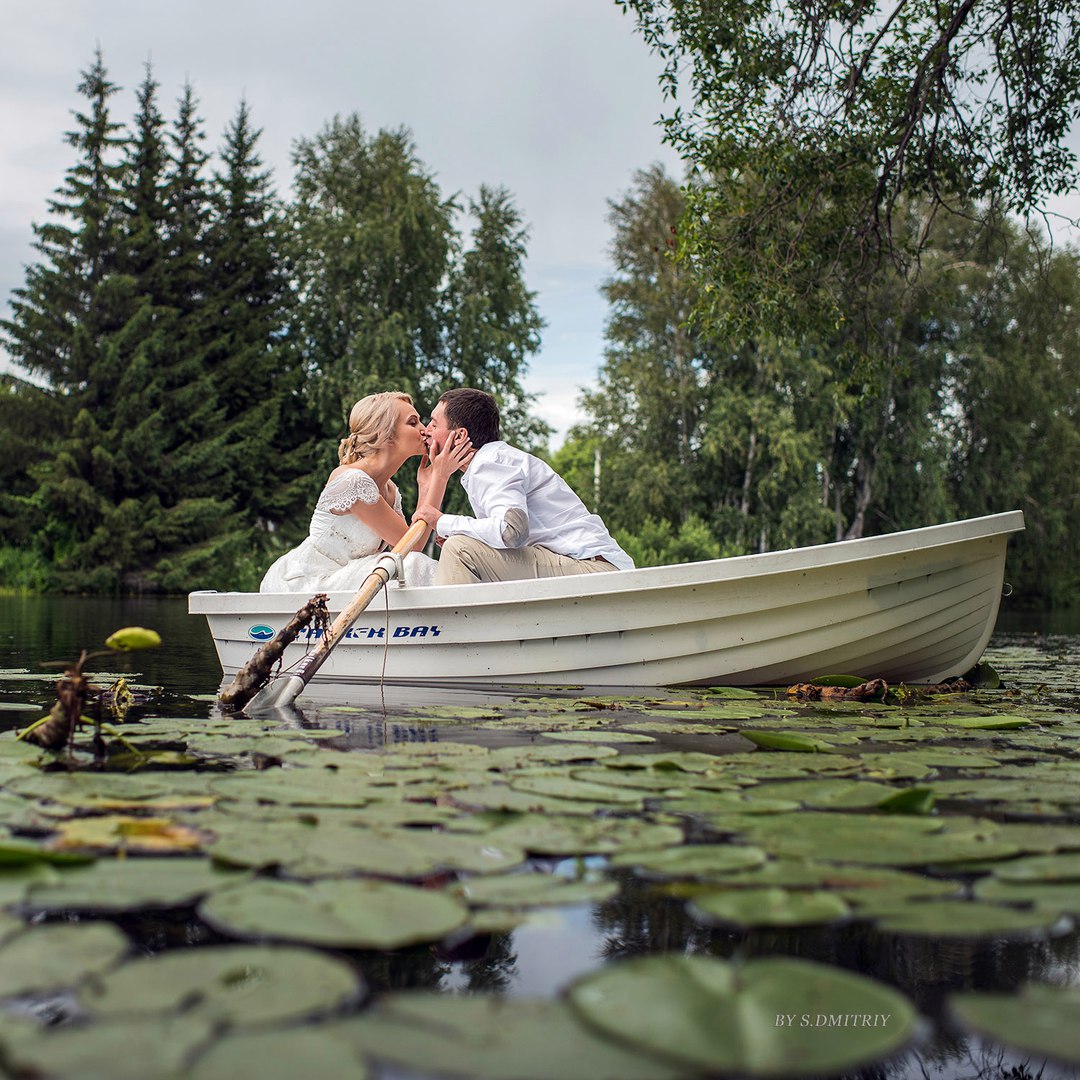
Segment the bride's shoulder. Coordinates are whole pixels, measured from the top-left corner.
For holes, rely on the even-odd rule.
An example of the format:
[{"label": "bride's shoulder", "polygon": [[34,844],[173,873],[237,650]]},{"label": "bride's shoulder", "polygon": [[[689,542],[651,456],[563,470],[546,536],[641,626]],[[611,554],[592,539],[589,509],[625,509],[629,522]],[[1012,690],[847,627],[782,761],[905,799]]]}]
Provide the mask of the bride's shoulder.
[{"label": "bride's shoulder", "polygon": [[317,509],[340,513],[346,512],[358,501],[370,504],[375,503],[380,497],[377,484],[371,476],[361,469],[348,466],[339,466],[330,475],[317,503]]}]

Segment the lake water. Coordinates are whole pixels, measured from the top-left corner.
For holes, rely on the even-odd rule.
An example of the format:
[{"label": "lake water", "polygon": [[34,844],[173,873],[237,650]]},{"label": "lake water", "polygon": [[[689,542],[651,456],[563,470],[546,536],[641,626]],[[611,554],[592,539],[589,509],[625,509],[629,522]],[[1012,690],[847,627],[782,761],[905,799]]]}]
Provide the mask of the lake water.
[{"label": "lake water", "polygon": [[[586,1015],[607,1047],[651,1063],[641,1075],[712,1076],[683,1055],[702,1033],[688,1029],[681,1048],[618,1032],[566,991],[619,962],[688,956],[753,965],[764,958],[791,958],[821,966],[821,997],[762,996],[773,1030],[780,1016],[840,1015],[827,972],[850,972],[900,992],[919,1017],[903,1048],[865,1052],[851,1064],[855,1032],[821,1031],[819,1040],[784,1066],[768,1056],[790,1036],[782,1030],[757,1031],[771,1076],[1001,1078],[1080,1076],[1075,1066],[1046,1060],[1047,1052],[1080,1063],[1080,617],[1004,614],[987,656],[1003,677],[1005,688],[957,696],[938,704],[798,706],[766,692],[747,699],[660,692],[649,699],[523,699],[498,708],[459,696],[424,708],[307,706],[279,733],[222,715],[214,702],[221,672],[204,621],[187,615],[185,600],[0,597],[0,727],[23,727],[49,706],[43,660],[70,661],[121,626],[144,625],[160,631],[162,650],[98,660],[89,670],[124,676],[136,687],[137,703],[114,730],[128,736],[136,756],[95,773],[84,752],[73,787],[66,771],[37,774],[2,757],[4,810],[16,852],[27,843],[98,853],[98,868],[128,850],[128,865],[159,866],[137,844],[144,827],[123,824],[111,841],[85,829],[111,812],[139,816],[139,798],[166,824],[145,827],[175,857],[189,841],[192,857],[171,863],[209,865],[203,851],[233,866],[261,868],[258,881],[313,892],[325,885],[328,921],[340,883],[356,874],[468,897],[474,923],[391,949],[368,948],[290,927],[271,930],[270,900],[224,914],[215,893],[199,907],[192,902],[130,903],[119,910],[82,900],[67,909],[40,899],[85,868],[49,867],[47,884],[19,884],[0,875],[0,1044],[6,1058],[55,1069],[57,1075],[90,1076],[95,1053],[114,1053],[114,1077],[166,1075],[178,1060],[188,1076],[228,1075],[228,1054],[267,1054],[263,1075],[372,1075],[392,1080],[441,1074],[536,1077],[574,1075],[536,1028],[573,1024]],[[139,1035],[156,1041],[137,1069],[120,1063],[132,1036],[85,988],[117,962],[97,968],[73,945],[71,982],[15,983],[4,992],[4,966],[19,943],[17,916],[35,919],[23,936],[60,925],[117,927],[136,954],[156,957],[253,941],[291,941],[351,971],[362,991],[277,1022],[287,1039],[254,1049],[242,1019],[225,1035],[195,1028],[200,1008],[165,1004],[143,1015]],[[706,871],[648,870],[623,854],[664,845],[570,834],[584,820],[683,831],[689,841],[761,853],[768,862]],[[958,992],[1000,992],[1022,1013],[1029,984],[1065,995],[1041,1006],[1058,1036],[1034,1035],[1036,1049],[1016,1049],[1022,1037],[958,1018]],[[331,842],[362,847],[373,834],[491,839],[462,854],[463,866],[397,871],[388,853],[364,851],[356,865]],[[830,891],[839,911],[787,926],[783,909],[773,919],[725,913],[739,874],[776,870],[759,902],[782,907],[801,888]],[[603,767],[612,784],[628,781],[610,762],[640,752],[669,758],[644,802],[603,805]],[[429,990],[510,1001],[521,1005],[499,1017],[426,1015],[412,992]],[[938,800],[933,817],[880,813],[874,787],[931,789]],[[906,854],[909,838],[947,818],[950,842],[922,861]],[[798,731],[827,741],[813,747],[756,748],[742,733]],[[984,891],[1018,921],[1009,929],[979,931],[977,920],[1002,911],[976,899]],[[522,865],[484,868],[492,850],[520,844],[530,854]],[[914,872],[935,887],[945,881],[952,910],[910,891]],[[303,797],[274,794],[319,769],[327,784]],[[834,869],[819,881],[797,881],[822,852]],[[535,1023],[522,1010],[534,999],[557,1011]],[[216,808],[164,806],[210,792]],[[880,832],[843,834],[848,822],[881,821]],[[354,801],[329,794],[340,780],[365,794]],[[508,900],[527,872],[537,891]],[[509,786],[485,787],[497,761]],[[550,898],[544,881],[583,891]],[[579,1064],[590,1080],[618,1067]],[[484,887],[512,890],[495,902],[482,899]],[[105,806],[103,793],[125,795],[127,807]],[[554,839],[542,822],[558,819],[565,831]],[[311,837],[308,851],[296,850],[295,834]]]}]

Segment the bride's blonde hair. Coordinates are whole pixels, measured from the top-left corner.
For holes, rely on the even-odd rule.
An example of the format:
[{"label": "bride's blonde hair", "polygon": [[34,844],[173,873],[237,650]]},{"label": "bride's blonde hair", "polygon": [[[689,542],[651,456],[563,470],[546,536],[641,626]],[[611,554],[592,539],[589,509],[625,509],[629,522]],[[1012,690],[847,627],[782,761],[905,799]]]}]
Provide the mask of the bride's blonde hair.
[{"label": "bride's blonde hair", "polygon": [[349,419],[349,435],[339,442],[339,463],[347,465],[360,460],[386,445],[392,440],[398,417],[396,402],[403,401],[412,406],[413,402],[409,394],[401,392],[383,392],[370,395],[357,401],[351,409]]}]

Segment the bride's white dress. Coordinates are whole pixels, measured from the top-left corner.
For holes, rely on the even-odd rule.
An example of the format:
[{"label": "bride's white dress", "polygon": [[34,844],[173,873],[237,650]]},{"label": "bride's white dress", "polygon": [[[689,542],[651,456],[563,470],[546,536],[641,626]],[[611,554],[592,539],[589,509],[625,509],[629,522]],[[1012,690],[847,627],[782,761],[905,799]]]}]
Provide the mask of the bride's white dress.
[{"label": "bride's white dress", "polygon": [[[379,554],[389,548],[382,538],[348,511],[358,500],[373,505],[381,498],[377,483],[362,469],[350,468],[331,478],[318,498],[309,527],[309,535],[300,545],[278,558],[266,573],[260,585],[260,593],[357,591],[378,561]],[[422,554],[413,552],[404,559],[405,583],[411,585],[432,585],[437,562]],[[394,506],[397,513],[402,514],[400,491]]]}]

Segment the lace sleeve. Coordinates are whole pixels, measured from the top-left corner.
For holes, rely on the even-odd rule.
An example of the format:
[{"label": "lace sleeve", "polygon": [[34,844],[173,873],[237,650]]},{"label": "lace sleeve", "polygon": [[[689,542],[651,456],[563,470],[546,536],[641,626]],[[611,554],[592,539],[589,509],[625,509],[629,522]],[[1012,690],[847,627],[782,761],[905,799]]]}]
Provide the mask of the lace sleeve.
[{"label": "lace sleeve", "polygon": [[338,514],[347,513],[358,500],[373,506],[379,499],[380,495],[377,484],[367,473],[359,469],[348,469],[329,481],[320,496],[317,505],[318,509]]}]

